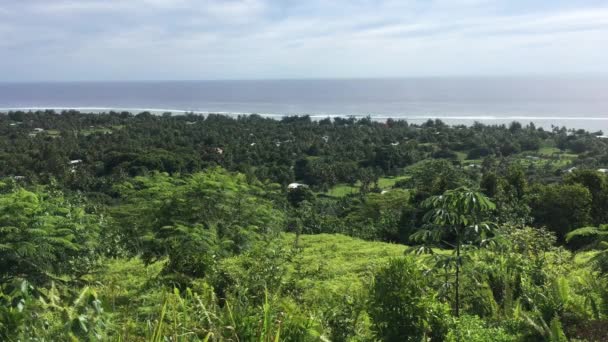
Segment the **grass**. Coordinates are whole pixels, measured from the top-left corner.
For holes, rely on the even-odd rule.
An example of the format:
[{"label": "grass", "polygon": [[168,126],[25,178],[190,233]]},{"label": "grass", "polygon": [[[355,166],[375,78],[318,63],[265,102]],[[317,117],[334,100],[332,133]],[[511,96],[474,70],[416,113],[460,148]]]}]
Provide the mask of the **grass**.
[{"label": "grass", "polygon": [[106,127],[93,127],[80,130],[79,133],[85,136],[87,136],[93,134],[110,134],[117,130],[121,130],[126,126],[122,125],[112,125],[114,126]]},{"label": "grass", "polygon": [[[359,193],[360,183],[361,182],[357,182],[354,186],[343,183],[336,185],[323,194],[337,198]],[[402,180],[406,180],[410,178],[410,176],[397,176],[393,177],[380,177],[378,180],[378,185],[380,189],[385,190],[391,189],[397,182]]]},{"label": "grass", "polygon": [[458,158],[458,160],[462,161],[464,162],[467,158],[467,153],[462,152],[458,151],[456,152],[455,152]]},{"label": "grass", "polygon": [[[357,295],[358,291],[366,291],[371,284],[373,275],[379,268],[387,264],[391,258],[402,257],[408,246],[381,242],[366,241],[338,234],[300,235],[298,253],[285,261],[288,272],[283,282],[285,289],[298,298],[300,307],[318,308],[323,302],[330,306],[337,297]],[[133,340],[143,340],[136,337],[148,336],[146,340],[154,340],[154,336],[161,336],[163,327],[172,331],[179,331],[178,327],[168,326],[169,322],[179,322],[184,319],[191,325],[198,317],[174,316],[168,313],[168,322],[162,319],[167,306],[168,290],[156,281],[164,265],[162,261],[146,266],[138,259],[133,259],[112,259],[104,263],[108,266],[89,280],[104,305],[105,310],[114,316],[116,325],[121,327],[121,333]],[[593,253],[585,252],[574,255],[574,268],[563,270],[563,275],[572,281],[571,286],[576,286],[580,277],[586,276],[590,259]],[[240,260],[248,255],[241,255],[222,260],[222,268],[230,274],[244,271],[238,266]],[[289,250],[293,247],[295,235],[290,233],[283,233],[280,237],[281,244]],[[270,337],[278,336],[281,330],[266,329]],[[440,254],[450,254],[452,250],[435,250]],[[567,252],[560,257],[570,260],[571,254]],[[420,263],[430,256],[417,256]],[[268,312],[264,311],[264,321],[270,322],[266,317]],[[180,299],[178,304],[184,306],[191,304],[184,304]],[[559,255],[551,253],[553,259]],[[195,287],[203,284],[196,282]],[[267,309],[267,301],[263,309]],[[208,332],[206,339],[211,336]]]},{"label": "grass", "polygon": [[[301,235],[299,242],[300,251],[296,257],[289,261],[288,267],[289,271],[288,277],[293,279],[303,291],[302,298],[309,303],[318,302],[319,296],[348,294],[367,285],[376,269],[387,263],[390,258],[403,256],[407,246],[381,242],[372,242],[337,234],[320,234],[318,235]],[[162,310],[164,296],[156,280],[164,265],[164,260],[147,266],[138,258],[128,259],[107,259],[104,269],[88,279],[99,296],[106,311],[114,313],[117,323],[122,325],[133,323],[135,319],[141,320]],[[280,238],[285,248],[292,248],[296,234],[283,233]],[[236,256],[222,261],[231,269],[229,265],[238,261],[241,256]],[[296,268],[298,267],[302,276],[295,278]]]},{"label": "grass", "polygon": [[90,128],[81,130],[80,133],[81,134],[85,136],[91,135],[94,134],[108,134],[113,132],[113,129],[111,128],[102,127],[98,127],[96,128]]},{"label": "grass", "polygon": [[[319,301],[319,298],[324,298],[345,295],[369,286],[373,276],[379,267],[386,265],[390,259],[404,256],[408,246],[397,244],[373,241],[367,241],[339,234],[319,234],[315,235],[301,235],[299,241],[299,253],[288,262],[288,274],[286,283],[294,282],[301,291],[301,298],[306,302],[311,304]],[[295,234],[289,233],[282,233],[281,238],[284,248],[292,248],[295,240]],[[230,272],[239,272],[239,268],[233,268],[240,258],[239,256],[223,261],[229,264]],[[420,256],[420,261],[425,260],[431,256]],[[450,253],[450,251],[435,250],[439,253]]]},{"label": "grass", "polygon": [[153,284],[164,266],[165,261],[157,262],[147,266],[139,258],[125,259],[119,259],[108,259],[104,264],[104,268],[99,274],[95,274],[94,279],[89,279],[91,283],[98,284],[92,288],[98,293],[106,311],[117,313],[116,314],[117,321],[126,324],[130,323],[136,317],[147,316],[157,308],[154,307],[150,308],[149,304],[162,305],[161,291],[152,291],[156,288]]},{"label": "grass", "polygon": [[326,195],[333,197],[344,197],[348,195],[355,194],[359,193],[359,186],[355,185],[356,186],[352,186],[347,184],[338,184],[327,191],[325,194]]},{"label": "grass", "polygon": [[392,188],[397,182],[402,180],[406,180],[410,178],[410,176],[398,176],[394,177],[383,177],[379,178],[378,183],[379,187],[384,190]]},{"label": "grass", "polygon": [[[406,249],[405,245],[366,241],[339,234],[320,234],[316,235],[304,235],[300,236],[297,253],[286,263],[287,275],[284,283],[289,284],[298,290],[299,296],[305,303],[312,305],[319,302],[321,298],[336,298],[335,296],[349,295],[368,286],[376,270],[387,263],[390,258],[403,256]],[[242,256],[237,256],[223,261],[225,268],[231,273],[243,272],[238,265]],[[283,246],[287,249],[294,248],[295,234],[283,233],[280,238]]]},{"label": "grass", "polygon": [[59,130],[54,129],[50,129],[45,131],[47,135],[49,135],[51,137],[59,137],[61,133]]},{"label": "grass", "polygon": [[547,147],[542,147],[538,150],[538,154],[539,154],[542,156],[551,156],[555,154],[559,154],[562,152],[559,148],[553,147],[549,147],[545,146]]}]

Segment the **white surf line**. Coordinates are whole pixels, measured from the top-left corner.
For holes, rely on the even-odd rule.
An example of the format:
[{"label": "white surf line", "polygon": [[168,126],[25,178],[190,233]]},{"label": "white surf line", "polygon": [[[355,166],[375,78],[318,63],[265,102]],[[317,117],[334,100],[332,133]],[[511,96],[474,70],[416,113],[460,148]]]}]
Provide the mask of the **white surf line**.
[{"label": "white surf line", "polygon": [[555,121],[564,120],[569,121],[573,120],[584,121],[608,121],[608,117],[588,116],[575,117],[571,116],[530,116],[512,115],[508,116],[486,115],[473,116],[469,115],[465,116],[459,115],[454,116],[438,115],[424,115],[390,114],[347,114],[325,113],[270,113],[242,112],[174,109],[154,108],[141,108],[103,107],[57,107],[8,107],[0,108],[0,111],[31,111],[60,110],[93,111],[98,112],[105,111],[126,112],[181,113],[185,114],[189,113],[209,115],[210,114],[229,115],[233,116],[242,115],[256,115],[272,117],[280,117],[300,115],[307,115],[312,118],[359,117],[365,117],[369,116],[373,119],[384,119],[425,120],[430,119],[453,120],[481,120],[485,121],[506,120],[544,120]]}]

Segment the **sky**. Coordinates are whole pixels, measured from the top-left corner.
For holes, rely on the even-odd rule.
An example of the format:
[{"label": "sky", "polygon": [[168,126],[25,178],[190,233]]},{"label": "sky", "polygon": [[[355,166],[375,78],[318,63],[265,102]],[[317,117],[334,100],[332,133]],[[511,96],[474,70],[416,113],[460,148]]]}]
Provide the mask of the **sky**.
[{"label": "sky", "polygon": [[41,81],[247,79],[349,78],[456,76],[608,74],[608,0],[300,0],[0,0],[0,82]]}]

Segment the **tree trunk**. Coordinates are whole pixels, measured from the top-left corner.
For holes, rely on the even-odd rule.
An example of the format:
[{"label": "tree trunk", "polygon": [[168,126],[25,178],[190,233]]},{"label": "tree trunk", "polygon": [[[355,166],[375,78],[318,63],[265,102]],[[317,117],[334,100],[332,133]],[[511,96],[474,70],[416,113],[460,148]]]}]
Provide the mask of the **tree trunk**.
[{"label": "tree trunk", "polygon": [[460,268],[461,264],[460,255],[461,242],[460,233],[457,233],[457,237],[456,254],[457,255],[456,262],[456,268],[455,291],[455,298],[456,306],[455,311],[456,317],[459,317],[460,299],[460,293],[459,289],[460,281],[459,277],[460,275]]}]

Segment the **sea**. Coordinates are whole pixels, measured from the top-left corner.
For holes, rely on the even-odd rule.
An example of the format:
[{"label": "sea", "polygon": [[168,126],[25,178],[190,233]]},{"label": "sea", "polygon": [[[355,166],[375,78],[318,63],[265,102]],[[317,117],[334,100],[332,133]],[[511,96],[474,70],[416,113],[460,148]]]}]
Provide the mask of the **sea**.
[{"label": "sea", "polygon": [[524,124],[530,123],[550,129],[554,126],[608,132],[608,77],[449,77],[362,79],[249,80],[82,82],[46,82],[14,83],[0,82],[0,113],[12,110],[75,109],[85,112],[130,111],[136,113],[144,111],[179,114],[190,112],[203,114],[216,113],[231,115],[257,114],[277,118],[293,115],[308,115],[316,119],[340,116],[370,117],[375,120],[400,119],[419,124],[429,119],[440,119],[449,124],[508,124],[516,120]]}]

